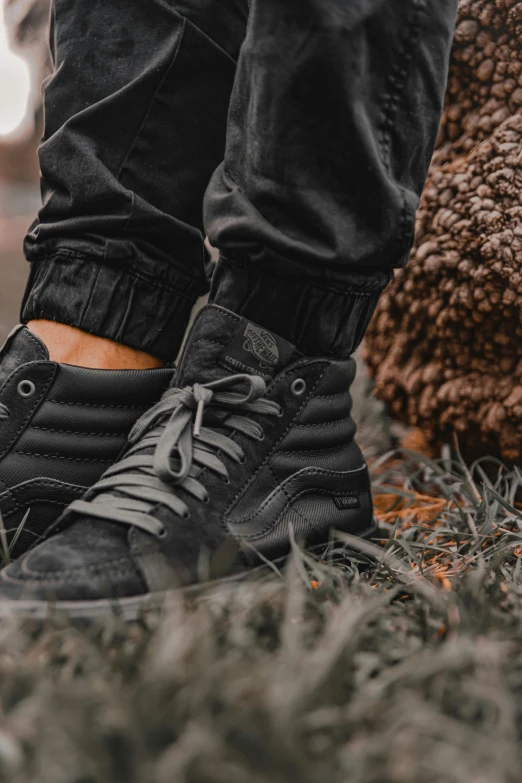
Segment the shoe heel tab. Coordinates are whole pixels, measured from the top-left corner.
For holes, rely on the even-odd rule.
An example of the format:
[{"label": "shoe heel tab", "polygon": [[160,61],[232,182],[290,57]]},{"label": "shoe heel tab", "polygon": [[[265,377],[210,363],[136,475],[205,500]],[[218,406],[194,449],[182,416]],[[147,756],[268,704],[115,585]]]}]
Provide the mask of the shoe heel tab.
[{"label": "shoe heel tab", "polygon": [[12,340],[22,329],[26,328],[24,324],[17,324],[10,332],[7,336],[4,342],[0,348],[0,358],[9,346]]},{"label": "shoe heel tab", "polygon": [[[0,359],[3,358],[10,348],[13,347],[15,351],[19,351],[26,362],[33,361],[49,361],[49,353],[47,347],[39,337],[34,334],[23,324],[18,324],[8,335],[4,343],[0,349]],[[39,355],[35,354],[37,349]]]}]

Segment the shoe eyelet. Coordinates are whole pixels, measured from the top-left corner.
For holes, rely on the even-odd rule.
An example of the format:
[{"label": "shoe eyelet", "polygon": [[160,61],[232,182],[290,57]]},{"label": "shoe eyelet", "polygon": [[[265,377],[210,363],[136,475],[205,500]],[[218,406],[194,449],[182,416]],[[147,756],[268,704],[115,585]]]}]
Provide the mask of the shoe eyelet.
[{"label": "shoe eyelet", "polygon": [[245,464],[246,462],[246,456],[244,453],[239,459],[239,463],[241,464]]},{"label": "shoe eyelet", "polygon": [[166,528],[164,528],[159,532],[157,534],[157,538],[162,539],[163,539],[167,536],[167,532]]},{"label": "shoe eyelet", "polygon": [[190,516],[190,512],[187,511],[183,513],[182,518],[185,520],[189,519],[191,515]]},{"label": "shoe eyelet", "polygon": [[23,380],[18,383],[17,390],[18,394],[23,398],[30,398],[35,394],[36,390],[35,384],[31,381],[27,380]]},{"label": "shoe eyelet", "polygon": [[294,396],[299,397],[303,395],[306,391],[307,387],[306,382],[302,379],[296,379],[292,384],[291,391]]},{"label": "shoe eyelet", "polygon": [[230,484],[230,480],[227,475],[227,477],[223,477],[222,480],[223,484],[228,485]]},{"label": "shoe eyelet", "polygon": [[265,440],[265,433],[263,432],[257,439],[258,442],[261,442]]},{"label": "shoe eyelet", "polygon": [[208,494],[206,494],[202,501],[204,504],[208,504],[210,502],[210,498]]},{"label": "shoe eyelet", "polygon": [[276,415],[278,418],[282,418],[284,414],[283,408],[280,406],[279,405],[279,410]]}]

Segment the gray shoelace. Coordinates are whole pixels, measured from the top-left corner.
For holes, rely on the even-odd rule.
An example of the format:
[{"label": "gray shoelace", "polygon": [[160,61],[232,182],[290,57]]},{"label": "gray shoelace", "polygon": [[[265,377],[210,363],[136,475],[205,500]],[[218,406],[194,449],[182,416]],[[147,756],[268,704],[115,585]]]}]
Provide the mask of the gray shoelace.
[{"label": "gray shoelace", "polygon": [[[263,399],[267,386],[261,377],[241,374],[225,378],[208,384],[169,389],[158,403],[137,421],[129,437],[132,446],[123,459],[105,472],[101,480],[94,485],[85,499],[73,502],[66,513],[79,513],[136,527],[159,537],[165,532],[163,523],[152,515],[155,505],[165,506],[182,519],[189,517],[189,508],[182,498],[177,495],[175,489],[179,487],[202,503],[210,501],[207,490],[199,479],[204,469],[214,472],[228,483],[228,471],[220,456],[226,456],[236,463],[241,463],[245,457],[243,449],[222,430],[227,429],[240,432],[252,439],[262,440],[264,436],[262,426],[241,414],[280,415],[281,409],[277,403]],[[219,414],[214,417],[218,422],[213,428],[202,426],[206,412]],[[245,393],[230,390],[239,387],[248,387]]]},{"label": "gray shoelace", "polygon": [[0,403],[0,420],[9,418],[9,409],[2,403]]}]

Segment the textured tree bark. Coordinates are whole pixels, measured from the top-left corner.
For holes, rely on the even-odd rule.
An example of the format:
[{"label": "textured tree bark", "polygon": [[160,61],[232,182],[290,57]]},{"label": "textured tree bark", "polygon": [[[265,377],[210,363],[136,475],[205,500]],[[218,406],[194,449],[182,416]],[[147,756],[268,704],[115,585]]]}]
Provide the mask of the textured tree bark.
[{"label": "textured tree bark", "polygon": [[515,0],[461,0],[442,125],[417,220],[415,244],[408,268],[399,271],[393,284],[382,297],[366,338],[364,354],[379,398],[387,402],[394,416],[410,424],[420,426],[433,445],[449,439],[455,431],[468,458],[488,453],[514,460],[522,454],[522,46],[522,3]]}]

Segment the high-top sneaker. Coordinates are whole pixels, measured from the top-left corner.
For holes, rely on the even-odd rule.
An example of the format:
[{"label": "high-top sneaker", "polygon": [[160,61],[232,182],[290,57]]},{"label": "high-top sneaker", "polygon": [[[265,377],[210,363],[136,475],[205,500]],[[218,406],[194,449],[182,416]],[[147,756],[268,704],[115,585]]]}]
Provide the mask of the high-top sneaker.
[{"label": "high-top sneaker", "polygon": [[111,371],[87,369],[52,362],[43,343],[25,327],[19,326],[11,333],[0,353],[0,511],[6,531],[11,558],[18,556],[42,536],[71,502],[81,496],[119,456],[126,446],[128,433],[138,417],[159,399],[172,380],[173,369],[138,371]]},{"label": "high-top sneaker", "polygon": [[158,601],[169,587],[191,585],[205,579],[242,572],[267,560],[277,561],[289,553],[291,528],[296,538],[311,546],[325,544],[335,529],[366,537],[372,532],[373,518],[369,474],[356,442],[349,389],[356,371],[354,361],[304,357],[289,343],[261,327],[212,304],[201,312],[193,326],[174,385],[136,424],[130,436],[131,448],[80,501],[74,502],[56,524],[54,534],[0,574],[0,609],[15,605],[18,610],[38,615],[46,612],[46,599],[53,599],[54,609],[78,617],[94,617],[112,609],[115,597],[124,616],[132,617],[145,605]]}]

